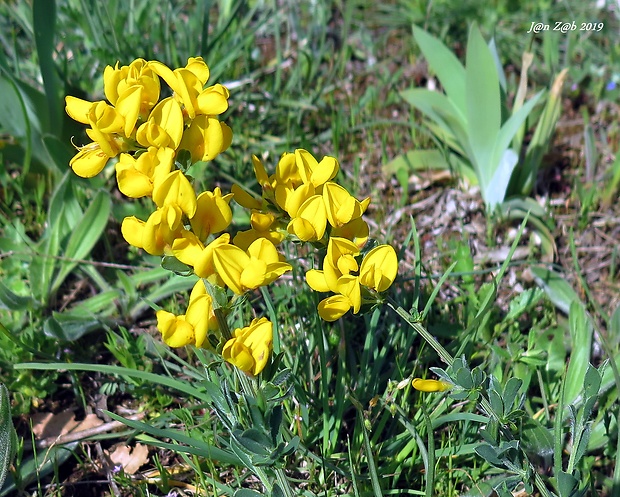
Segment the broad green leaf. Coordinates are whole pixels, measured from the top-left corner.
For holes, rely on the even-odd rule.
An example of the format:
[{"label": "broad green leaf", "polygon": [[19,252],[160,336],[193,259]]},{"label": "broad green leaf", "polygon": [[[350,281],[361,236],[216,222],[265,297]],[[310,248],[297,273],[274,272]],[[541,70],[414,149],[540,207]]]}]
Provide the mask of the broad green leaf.
[{"label": "broad green leaf", "polygon": [[574,495],[573,492],[578,486],[579,482],[573,475],[568,473],[564,471],[560,471],[556,476],[557,480],[557,488],[559,497],[571,497]]},{"label": "broad green leaf", "polygon": [[529,454],[534,454],[541,458],[549,457],[553,455],[554,444],[553,431],[546,427],[536,420],[532,418],[527,418],[523,424],[521,435],[521,441],[525,450]]},{"label": "broad green leaf", "polygon": [[68,311],[60,313],[54,312],[43,322],[43,333],[47,336],[52,337],[65,342],[71,342],[76,340],[89,333],[102,328],[103,326],[102,320],[95,318],[97,317],[87,318],[79,316],[74,316]]},{"label": "broad green leaf", "polygon": [[501,157],[502,153],[509,147],[515,136],[531,112],[534,107],[544,95],[544,91],[541,91],[533,97],[507,120],[502,126],[498,134],[495,144],[494,157],[496,158]]},{"label": "broad green leaf", "polygon": [[491,179],[488,184],[484,200],[489,207],[493,208],[503,202],[506,196],[509,182],[518,160],[518,155],[511,149],[506,149],[500,159]]},{"label": "broad green leaf", "polygon": [[551,302],[559,309],[566,314],[568,314],[572,303],[580,301],[579,297],[570,285],[564,280],[560,274],[550,269],[539,267],[532,267],[531,270],[537,284],[544,289]]},{"label": "broad green leaf", "polygon": [[237,489],[233,495],[233,497],[263,497],[264,494],[255,491],[250,489],[240,488],[242,489]]},{"label": "broad green leaf", "polygon": [[564,399],[566,404],[574,402],[582,391],[587,370],[591,361],[591,350],[594,327],[582,303],[575,301],[570,305],[569,314],[569,328],[571,341],[570,348],[569,362],[565,380],[566,384],[565,389],[565,395]]},{"label": "broad green leaf", "polygon": [[86,258],[100,237],[104,230],[107,223],[111,207],[111,202],[109,194],[103,191],[99,191],[84,214],[83,218],[78,224],[69,239],[64,254],[64,258],[77,260],[74,262],[63,262],[52,286],[52,293],[57,290],[69,274],[77,265],[79,260]]},{"label": "broad green leaf", "polygon": [[436,73],[438,78],[457,111],[464,117],[466,113],[465,82],[465,69],[454,53],[447,48],[442,42],[417,26],[413,26],[413,33],[415,38],[431,69]]},{"label": "broad green leaf", "polygon": [[38,302],[29,296],[21,296],[14,293],[0,280],[0,309],[3,308],[13,311],[20,311],[37,308]]},{"label": "broad green leaf", "polygon": [[501,101],[499,80],[495,64],[492,55],[477,26],[473,25],[468,39],[466,69],[466,95],[467,107],[466,118],[469,135],[469,142],[473,155],[483,197],[486,202],[490,183],[498,164],[493,163],[493,151],[499,132],[501,124]]},{"label": "broad green leaf", "polygon": [[448,99],[445,94],[421,88],[413,88],[401,92],[401,96],[411,105],[422,112],[442,128],[443,132],[454,137],[458,142],[462,142],[467,136],[466,128],[467,127],[465,118],[459,113],[453,102]]},{"label": "broad green leaf", "polygon": [[495,449],[490,444],[483,443],[474,448],[477,454],[489,463],[495,466],[502,467],[503,464],[501,459],[499,458]]},{"label": "broad green leaf", "polygon": [[413,172],[417,171],[438,170],[449,170],[450,166],[445,157],[439,150],[413,150],[398,156],[383,166],[383,172],[388,175],[395,174],[398,170],[403,169]]}]

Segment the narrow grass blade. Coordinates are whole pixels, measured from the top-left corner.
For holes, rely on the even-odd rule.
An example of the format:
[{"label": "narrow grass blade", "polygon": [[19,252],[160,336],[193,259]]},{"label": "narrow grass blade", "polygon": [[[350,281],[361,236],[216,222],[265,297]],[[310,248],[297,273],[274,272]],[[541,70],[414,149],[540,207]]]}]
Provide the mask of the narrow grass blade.
[{"label": "narrow grass blade", "polygon": [[133,369],[116,366],[97,364],[71,363],[20,363],[14,365],[14,369],[19,370],[23,370],[86,371],[100,372],[106,374],[116,375],[121,377],[126,376],[141,379],[151,383],[164,386],[186,394],[204,402],[210,401],[211,397],[208,393],[192,386],[185,382],[166,376]]},{"label": "narrow grass blade", "polygon": [[544,290],[551,301],[556,307],[564,313],[568,315],[572,303],[580,301],[579,297],[570,285],[564,280],[560,274],[550,269],[538,267],[532,267],[531,271],[537,284]]},{"label": "narrow grass blade", "polygon": [[144,439],[149,444],[170,449],[176,452],[183,452],[217,460],[225,464],[241,465],[241,461],[232,453],[214,446],[208,443],[175,430],[158,428],[143,422],[127,419],[106,410],[106,412],[111,418],[124,424],[140,432],[148,434],[159,439],[171,439],[183,445],[172,444],[159,441],[155,442]]},{"label": "narrow grass blade", "polygon": [[376,465],[367,429],[364,423],[363,414],[358,409],[359,421],[363,435],[364,449],[366,453],[366,457],[374,495],[376,497],[383,497],[383,493],[380,484]]},{"label": "narrow grass blade", "polygon": [[[111,200],[108,192],[99,191],[85,212],[84,215],[69,238],[64,254],[64,258],[79,260],[84,259],[90,252],[100,237],[107,223],[111,208]],[[71,271],[77,266],[78,262],[63,262],[52,286],[52,294],[56,291],[64,281]]]},{"label": "narrow grass blade", "polygon": [[548,97],[546,104],[531,141],[528,146],[523,163],[515,180],[514,187],[511,186],[511,191],[524,195],[529,195],[533,187],[543,157],[547,150],[560,115],[562,103],[562,88],[565,80],[568,74],[568,69],[564,69],[555,79]]},{"label": "narrow grass blade", "polygon": [[57,136],[61,136],[62,126],[62,119],[60,93],[57,74],[56,67],[53,57],[55,46],[56,4],[55,0],[33,0],[33,24],[35,41],[41,74],[43,81],[47,103],[49,118],[49,126],[48,131]]}]

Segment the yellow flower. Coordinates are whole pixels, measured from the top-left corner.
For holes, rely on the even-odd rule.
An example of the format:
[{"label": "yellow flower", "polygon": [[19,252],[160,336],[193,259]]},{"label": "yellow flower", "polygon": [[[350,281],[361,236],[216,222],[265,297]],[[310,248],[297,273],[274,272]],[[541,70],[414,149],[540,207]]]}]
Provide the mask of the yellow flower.
[{"label": "yellow flower", "polygon": [[216,118],[204,115],[200,115],[195,117],[184,133],[179,148],[187,150],[191,153],[192,161],[208,161],[213,159],[218,155],[228,149],[232,141],[232,131],[225,123],[221,122]]},{"label": "yellow flower", "polygon": [[160,92],[160,84],[158,76],[154,73],[147,62],[143,59],[136,59],[127,66],[119,67],[118,61],[114,68],[111,66],[107,66],[104,71],[104,90],[106,97],[111,104],[116,106],[119,99],[127,93],[139,91],[139,115],[145,118],[158,101]]},{"label": "yellow flower", "polygon": [[197,200],[193,187],[185,175],[179,169],[168,174],[154,185],[152,196],[153,200],[158,207],[162,207],[168,205],[175,205],[190,218],[194,216],[197,208]]},{"label": "yellow flower", "polygon": [[259,319],[254,319],[249,326],[241,329],[236,329],[233,334],[233,338],[227,341],[222,351],[222,357],[228,362],[234,365],[243,371],[251,375],[256,376],[263,370],[267,363],[272,350],[273,338],[273,326],[271,322],[264,317]]},{"label": "yellow flower", "polygon": [[295,161],[299,171],[299,175],[304,183],[311,184],[315,187],[319,187],[334,178],[338,172],[339,168],[338,162],[334,157],[326,156],[319,162],[307,151],[303,149],[297,149],[295,152]]},{"label": "yellow flower", "polygon": [[295,234],[301,241],[316,241],[321,239],[325,232],[327,225],[327,219],[325,206],[322,195],[314,195],[305,200],[296,211],[287,228],[290,233]]},{"label": "yellow flower", "polygon": [[161,181],[170,172],[174,159],[174,150],[168,148],[158,149],[151,147],[146,151],[139,155],[137,159],[131,155],[124,153],[120,155],[119,161],[116,165],[116,176],[119,189],[124,195],[133,198],[138,198],[152,195],[154,184]]},{"label": "yellow flower", "polygon": [[255,241],[260,238],[264,238],[268,240],[276,246],[284,240],[285,235],[278,227],[275,214],[268,212],[262,212],[257,210],[253,210],[251,216],[251,230],[241,231],[236,234],[233,241],[234,245],[245,250]]},{"label": "yellow flower", "polygon": [[354,314],[359,312],[365,297],[367,303],[376,300],[367,289],[383,292],[393,283],[397,273],[398,261],[394,249],[388,245],[381,245],[370,251],[359,266],[356,257],[360,254],[360,250],[355,243],[344,238],[330,237],[328,244],[326,256],[323,261],[323,270],[309,270],[306,274],[306,281],[311,288],[318,292],[331,292],[336,293],[320,302],[318,308],[319,314],[325,321],[333,321],[339,318],[351,309]]},{"label": "yellow flower", "polygon": [[79,149],[78,153],[72,158],[69,164],[70,166],[77,175],[84,178],[90,178],[95,176],[103,170],[110,158],[111,157],[102,150],[98,143],[94,142]]},{"label": "yellow flower", "polygon": [[233,195],[229,194],[223,196],[220,188],[217,186],[213,192],[205,191],[198,196],[196,204],[196,210],[194,215],[190,220],[193,231],[200,240],[205,240],[211,234],[221,232],[229,226],[232,220],[232,212],[229,206],[229,203]]},{"label": "yellow flower", "polygon": [[424,392],[442,392],[448,390],[453,386],[448,383],[438,380],[414,378],[412,382],[412,385],[414,389]]},{"label": "yellow flower", "polygon": [[374,248],[369,252],[365,256],[360,267],[360,280],[361,284],[378,292],[383,292],[389,288],[396,277],[398,269],[398,261],[396,253],[394,249],[391,245],[381,245]]},{"label": "yellow flower", "polygon": [[213,257],[215,249],[220,246],[229,244],[230,240],[230,236],[227,232],[214,240],[206,246],[201,242],[193,232],[184,229],[174,241],[172,245],[172,252],[177,259],[187,265],[193,267],[194,272],[197,276],[207,279],[212,283],[222,287],[225,285],[217,273],[214,263]]},{"label": "yellow flower", "polygon": [[239,295],[245,292],[271,283],[285,272],[292,269],[291,265],[281,261],[275,246],[265,238],[259,238],[249,246],[247,252],[233,245],[223,245],[216,248],[214,254],[214,264],[219,275],[228,287],[234,292]]},{"label": "yellow flower", "polygon": [[327,217],[331,226],[336,227],[342,227],[353,220],[362,216],[370,202],[370,198],[367,198],[361,202],[354,197],[343,187],[333,182],[327,182],[323,187],[322,193],[327,211]]},{"label": "yellow flower", "polygon": [[147,121],[138,128],[136,134],[136,139],[140,145],[145,147],[154,146],[158,148],[168,147],[176,150],[180,144],[183,133],[184,124],[182,111],[177,101],[170,97],[159,102],[152,110]]},{"label": "yellow flower", "polygon": [[362,217],[359,217],[339,227],[334,227],[329,234],[334,237],[345,238],[355,243],[356,246],[361,249],[367,242],[369,235],[369,231],[368,224],[364,221]]},{"label": "yellow flower", "polygon": [[162,63],[157,61],[153,61],[149,62],[149,67],[165,81],[174,92],[174,98],[184,106],[184,111],[190,119],[195,119],[199,105],[197,98],[209,77],[209,68],[202,58],[197,58],[190,58],[185,68],[180,68],[172,70]]},{"label": "yellow flower", "polygon": [[136,247],[141,248],[151,255],[162,255],[165,253],[170,253],[172,245],[175,239],[179,237],[184,230],[182,222],[182,211],[176,204],[170,204],[159,208],[151,214],[146,222],[139,219],[134,216],[126,217],[123,221],[121,227],[121,232],[126,241],[131,245]]},{"label": "yellow flower", "polygon": [[178,316],[164,310],[157,311],[157,326],[162,335],[164,342],[171,347],[180,347],[188,345],[203,346],[210,348],[210,344],[206,339],[208,331],[218,329],[217,320],[213,311],[212,301],[206,290],[204,283],[200,279],[195,285],[191,293],[186,314]]}]

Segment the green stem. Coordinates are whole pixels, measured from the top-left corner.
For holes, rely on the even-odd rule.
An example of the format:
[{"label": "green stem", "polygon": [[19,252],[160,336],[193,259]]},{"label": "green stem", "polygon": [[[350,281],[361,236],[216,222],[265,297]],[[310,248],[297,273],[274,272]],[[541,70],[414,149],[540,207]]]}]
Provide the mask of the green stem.
[{"label": "green stem", "polygon": [[[433,335],[428,332],[411,314],[404,309],[394,300],[388,295],[387,300],[388,305],[414,329],[437,353],[442,360],[449,365],[452,365],[454,359],[436,339]],[[486,397],[480,395],[477,407],[489,417],[497,421],[502,436],[508,440],[513,440],[514,438],[512,434],[492,407]],[[525,464],[527,464],[534,477],[536,486],[544,497],[551,497],[544,481],[526,455],[523,453]]]},{"label": "green stem", "polygon": [[[212,284],[205,279],[203,279],[206,289],[212,300],[213,310],[217,320],[220,331],[225,339],[229,340],[232,336],[224,311],[216,298],[215,290]],[[242,371],[235,367],[236,373],[243,392],[246,396],[255,398],[257,394],[257,383],[251,379]],[[281,489],[284,493],[285,497],[294,497],[290,484],[283,470],[279,468],[272,468]],[[262,483],[267,491],[271,493],[273,489],[271,481],[266,473],[262,468],[253,466],[252,470]]]},{"label": "green stem", "polygon": [[389,296],[387,298],[388,305],[413,328],[437,353],[444,362],[449,365],[452,365],[454,359],[446,350],[419,322],[415,321],[411,315]]}]

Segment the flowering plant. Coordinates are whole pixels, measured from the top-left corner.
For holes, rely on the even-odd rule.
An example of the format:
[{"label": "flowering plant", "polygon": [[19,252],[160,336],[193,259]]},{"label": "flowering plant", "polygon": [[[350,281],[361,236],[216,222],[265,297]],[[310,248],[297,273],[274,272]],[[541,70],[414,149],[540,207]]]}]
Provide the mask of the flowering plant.
[{"label": "flowering plant", "polygon": [[[91,127],[86,131],[92,142],[80,147],[70,164],[77,176],[89,177],[99,174],[112,158],[118,158],[115,167],[119,190],[129,198],[149,197],[155,206],[148,218],[126,217],[121,226],[122,235],[129,244],[153,255],[173,257],[189,267],[200,279],[193,288],[185,315],[176,315],[162,309],[157,312],[157,324],[165,343],[173,347],[192,345],[209,349],[250,376],[256,377],[267,364],[272,350],[273,324],[265,318],[255,319],[249,326],[230,332],[225,319],[225,308],[215,297],[215,291],[233,301],[245,293],[270,284],[292,268],[278,248],[285,239],[308,244],[314,248],[327,250],[320,269],[310,269],[305,278],[315,291],[334,293],[319,303],[318,312],[326,321],[334,321],[348,312],[359,313],[363,305],[377,304],[397,275],[398,260],[394,248],[389,245],[378,246],[361,256],[370,232],[362,217],[371,199],[358,200],[334,180],[339,170],[337,158],[327,156],[319,161],[310,152],[300,149],[283,155],[270,176],[256,155],[251,159],[262,194],[259,200],[234,184],[231,193],[223,193],[219,187],[196,194],[191,178],[184,172],[195,162],[212,160],[228,149],[232,141],[232,130],[219,118],[228,108],[229,91],[222,85],[205,86],[209,78],[209,69],[203,58],[189,58],[186,67],[172,70],[160,62],[137,59],[127,66],[108,66],[104,73],[104,91],[107,101],[90,102],[70,96],[66,98],[66,111],[74,119]],[[251,227],[247,230],[231,232],[232,212],[229,203],[233,200],[250,211]],[[162,81],[170,88],[172,95],[162,99]]]}]

